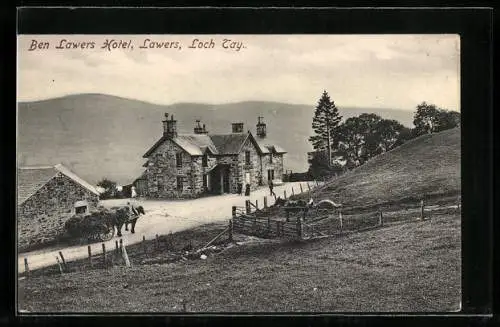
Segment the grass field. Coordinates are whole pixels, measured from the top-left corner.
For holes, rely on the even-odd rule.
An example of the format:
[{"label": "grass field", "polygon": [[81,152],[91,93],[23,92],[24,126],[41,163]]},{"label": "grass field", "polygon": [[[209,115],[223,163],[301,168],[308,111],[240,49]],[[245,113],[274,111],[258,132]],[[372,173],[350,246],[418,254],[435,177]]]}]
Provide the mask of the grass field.
[{"label": "grass field", "polygon": [[353,171],[332,180],[315,192],[315,201],[327,198],[341,203],[345,206],[368,206],[377,205],[378,202],[387,204],[408,203],[416,204],[423,197],[430,199],[440,198],[444,196],[455,197],[459,195],[461,189],[460,166],[460,129],[454,128],[440,133],[422,136],[412,140],[393,150],[378,156]]},{"label": "grass field", "polygon": [[205,260],[195,260],[184,263],[119,267],[58,275],[32,277],[19,282],[19,297],[20,309],[36,312],[80,311],[113,312],[178,312],[181,307],[181,300],[187,300],[187,312],[231,312],[350,311],[451,311],[460,309],[460,217],[456,215],[439,215],[428,221],[401,224],[335,238],[328,238],[306,243],[275,243],[237,246]]}]

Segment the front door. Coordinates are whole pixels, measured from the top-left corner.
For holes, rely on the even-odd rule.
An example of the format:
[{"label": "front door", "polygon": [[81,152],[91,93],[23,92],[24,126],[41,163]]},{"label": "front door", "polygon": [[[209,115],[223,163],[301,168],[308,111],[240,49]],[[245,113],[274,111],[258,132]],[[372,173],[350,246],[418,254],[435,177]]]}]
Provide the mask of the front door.
[{"label": "front door", "polygon": [[268,169],[268,181],[270,180],[274,180],[274,170],[272,169]]},{"label": "front door", "polygon": [[230,183],[229,172],[229,168],[225,168],[227,169],[223,169],[222,173],[223,179],[223,193],[230,193]]}]

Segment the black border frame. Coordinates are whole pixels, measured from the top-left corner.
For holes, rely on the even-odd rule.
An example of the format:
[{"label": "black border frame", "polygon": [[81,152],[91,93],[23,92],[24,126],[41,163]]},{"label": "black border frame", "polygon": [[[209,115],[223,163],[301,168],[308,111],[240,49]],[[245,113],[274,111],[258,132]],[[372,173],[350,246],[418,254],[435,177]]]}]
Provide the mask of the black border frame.
[{"label": "black border frame", "polygon": [[[493,84],[493,57],[492,53],[493,13],[491,8],[269,8],[211,8],[77,8],[18,8],[17,33],[22,34],[162,34],[166,33],[185,34],[407,34],[445,33],[461,35],[462,177],[462,298],[463,312],[458,314],[446,313],[447,318],[457,317],[462,322],[486,323],[493,312],[493,114],[492,106]],[[2,119],[2,123],[11,127],[2,129],[11,161],[2,161],[2,171],[9,171],[8,180],[4,179],[10,190],[3,199],[7,199],[7,210],[9,219],[0,219],[6,228],[1,228],[2,239],[6,241],[0,252],[3,258],[11,256],[15,251],[15,163],[16,115],[6,108],[15,108],[15,99],[9,98],[4,108],[9,119]],[[336,313],[329,317],[314,317],[291,313],[303,323],[369,323],[387,322],[386,318],[392,316],[403,317],[408,324],[416,324],[421,318],[421,314],[409,313],[403,316],[393,313],[383,316],[348,313],[346,317]],[[172,324],[207,323],[208,314],[184,317],[149,314],[145,317],[114,317],[116,323],[138,323],[140,318],[147,318],[150,323]],[[26,323],[32,322],[53,324],[62,313],[52,317],[28,315],[8,318],[7,321]],[[2,265],[1,275],[11,294],[15,294],[16,280],[13,267]],[[13,35],[9,35],[3,40],[14,56],[14,64],[7,66],[7,75],[15,76],[16,28]],[[283,322],[287,314],[274,314],[255,317],[254,323],[260,323],[264,318],[272,324]],[[231,317],[226,322],[242,324],[249,315],[237,315],[229,313]],[[11,315],[15,314],[16,304],[9,301],[4,306]],[[438,314],[426,315],[444,324],[451,320],[445,320]],[[109,314],[94,322],[109,322]],[[67,322],[76,323],[75,318],[66,316]],[[4,85],[14,85],[10,79]],[[6,18],[9,24],[13,22],[12,18]],[[214,318],[213,322],[220,322],[220,318]]]}]

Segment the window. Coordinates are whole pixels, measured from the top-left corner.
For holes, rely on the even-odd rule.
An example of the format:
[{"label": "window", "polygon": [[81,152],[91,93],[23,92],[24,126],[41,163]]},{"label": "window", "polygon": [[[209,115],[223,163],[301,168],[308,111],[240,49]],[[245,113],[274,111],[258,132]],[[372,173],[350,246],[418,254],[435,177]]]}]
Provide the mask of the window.
[{"label": "window", "polygon": [[208,189],[208,175],[204,174],[206,175],[203,175],[203,185],[204,189]]},{"label": "window", "polygon": [[181,191],[183,188],[183,177],[181,176],[177,176],[177,190]]},{"label": "window", "polygon": [[86,213],[87,209],[87,206],[79,206],[75,208],[75,213],[77,214],[81,214]]},{"label": "window", "polygon": [[270,153],[269,159],[269,163],[273,164],[271,163],[273,163],[273,155],[271,151]]},{"label": "window", "polygon": [[180,153],[176,153],[176,166],[178,167],[182,167],[182,153],[178,152]]},{"label": "window", "polygon": [[208,165],[208,158],[207,154],[204,154],[202,158],[202,165],[203,167],[207,167]]},{"label": "window", "polygon": [[248,166],[249,165],[251,164],[250,157],[250,151],[245,151],[245,162]]}]

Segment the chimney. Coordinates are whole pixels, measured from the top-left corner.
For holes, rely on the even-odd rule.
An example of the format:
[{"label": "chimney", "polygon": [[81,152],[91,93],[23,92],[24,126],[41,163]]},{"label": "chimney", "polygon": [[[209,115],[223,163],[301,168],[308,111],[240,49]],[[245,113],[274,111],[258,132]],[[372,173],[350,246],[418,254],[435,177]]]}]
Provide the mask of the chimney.
[{"label": "chimney", "polygon": [[200,120],[196,120],[196,124],[194,128],[194,133],[197,134],[206,134],[209,132],[206,129],[205,125],[204,123],[201,127]]},{"label": "chimney", "polygon": [[161,121],[163,122],[163,128],[164,130],[163,135],[168,138],[173,138],[177,137],[177,121],[175,120],[173,115],[170,116],[170,119],[168,119],[169,114],[165,112],[165,120]]},{"label": "chimney", "polygon": [[256,126],[256,132],[257,136],[261,138],[265,138],[267,134],[266,129],[266,125],[263,121],[263,117],[259,116],[258,118],[258,122]]},{"label": "chimney", "polygon": [[243,125],[245,125],[241,122],[237,122],[239,123],[232,123],[232,133],[243,133]]}]

